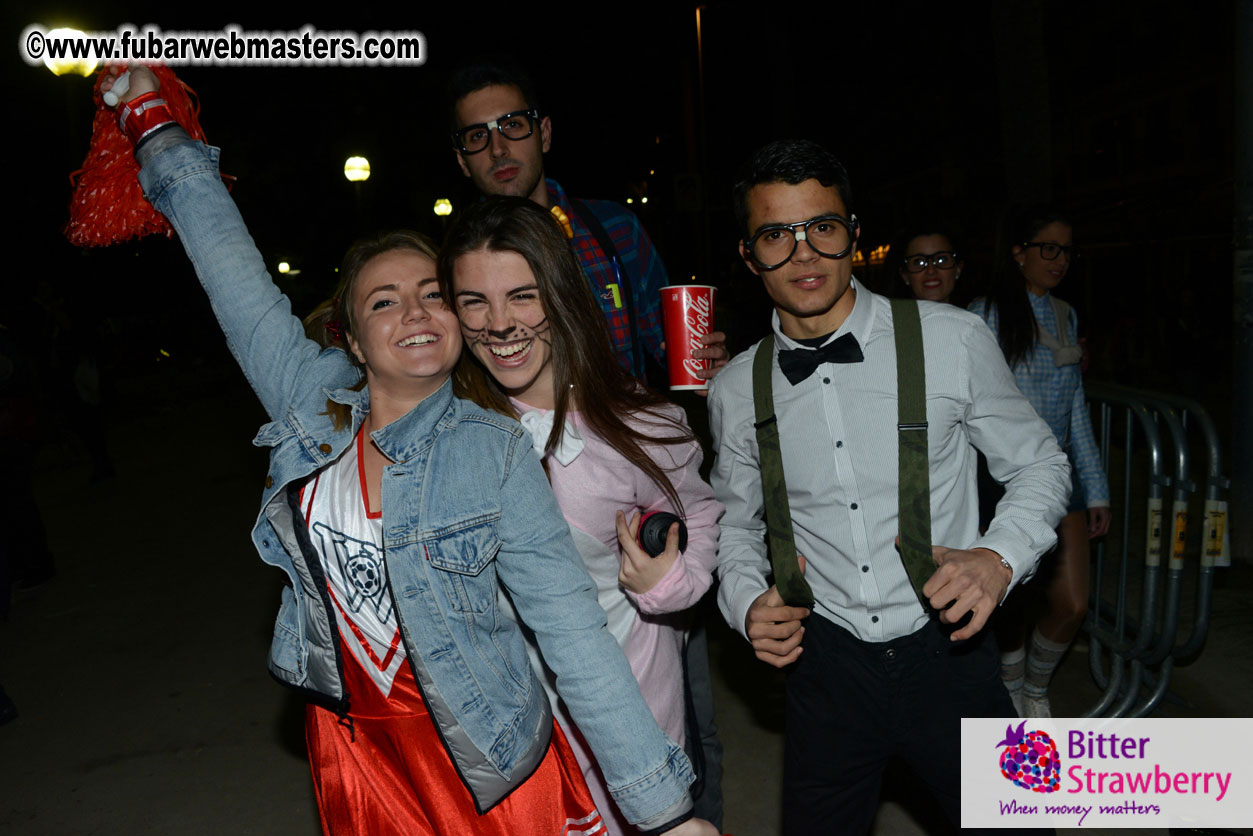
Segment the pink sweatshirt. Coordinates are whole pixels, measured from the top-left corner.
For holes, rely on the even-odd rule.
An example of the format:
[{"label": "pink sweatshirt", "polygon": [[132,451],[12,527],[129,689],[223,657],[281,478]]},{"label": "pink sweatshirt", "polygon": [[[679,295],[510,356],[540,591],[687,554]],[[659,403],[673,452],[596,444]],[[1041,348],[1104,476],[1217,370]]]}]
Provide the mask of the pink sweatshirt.
[{"label": "pink sweatshirt", "polygon": [[[587,427],[578,413],[568,413],[567,420],[582,438],[584,448],[565,466],[551,456],[546,460],[553,489],[588,570],[597,585],[599,601],[609,617],[609,628],[622,646],[643,695],[660,727],[681,747],[684,742],[685,709],[682,658],[686,626],[683,611],[695,604],[711,585],[716,558],[722,504],[714,500],[711,487],[698,475],[703,453],[697,441],[674,445],[645,445],[644,450],[667,473],[683,505],[683,514],[688,530],[688,546],[667,574],[649,591],[639,596],[618,586],[620,560],[616,529],[616,511],[623,510],[629,520],[633,513],[663,510],[677,513],[661,488]],[[617,814],[589,752],[550,687],[550,697],[603,815]],[[632,425],[653,437],[675,436],[673,427],[638,413],[630,418]],[[619,825],[610,832],[626,834],[637,832],[618,815],[613,815]],[[665,412],[687,425],[681,408],[667,404]],[[514,400],[518,413],[548,413]]]}]

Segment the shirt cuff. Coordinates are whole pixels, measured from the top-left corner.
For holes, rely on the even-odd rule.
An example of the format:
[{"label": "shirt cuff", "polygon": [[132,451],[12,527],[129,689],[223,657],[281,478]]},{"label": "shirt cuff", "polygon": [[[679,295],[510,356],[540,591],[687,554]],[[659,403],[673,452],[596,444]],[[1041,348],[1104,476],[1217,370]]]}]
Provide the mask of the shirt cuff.
[{"label": "shirt cuff", "polygon": [[1019,584],[1029,579],[1034,575],[1038,562],[1038,558],[1034,558],[1029,554],[1024,554],[1011,543],[999,537],[980,537],[969,549],[981,548],[991,551],[998,555],[998,560],[1003,561],[1009,565],[1012,575],[1005,592],[997,606],[1002,604],[1011,591]]},{"label": "shirt cuff", "polygon": [[623,591],[641,612],[648,614],[661,614],[673,611],[673,609],[667,606],[674,593],[681,585],[685,577],[685,573],[680,565],[683,559],[682,553],[662,578],[648,591],[638,594],[624,587]]},{"label": "shirt cuff", "polygon": [[727,573],[719,576],[718,596],[719,608],[730,626],[746,640],[751,641],[747,635],[746,622],[748,612],[753,602],[763,593],[770,589],[763,579],[751,579],[735,573]]},{"label": "shirt cuff", "polygon": [[1100,508],[1108,508],[1112,506],[1109,500],[1093,500],[1088,502],[1087,506],[1089,509]]}]

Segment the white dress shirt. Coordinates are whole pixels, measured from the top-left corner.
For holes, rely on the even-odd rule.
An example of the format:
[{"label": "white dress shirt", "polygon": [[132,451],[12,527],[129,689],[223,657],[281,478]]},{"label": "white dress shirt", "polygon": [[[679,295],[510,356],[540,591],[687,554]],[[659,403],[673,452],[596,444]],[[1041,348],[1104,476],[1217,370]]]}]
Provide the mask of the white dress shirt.
[{"label": "white dress shirt", "polygon": [[[898,529],[898,459],[896,354],[890,303],[852,280],[857,295],[852,312],[831,340],[852,332],[866,356],[862,363],[824,363],[808,378],[793,387],[779,369],[776,353],[772,376],[783,462],[797,549],[807,560],[806,576],[817,599],[813,610],[865,641],[880,642],[911,634],[929,619],[911,585],[895,545]],[[920,308],[925,355],[933,544],[954,548],[989,548],[1006,559],[1014,572],[1011,586],[1031,575],[1041,555],[1051,547],[1071,489],[1068,461],[1051,432],[1019,391],[991,332],[981,318],[951,305],[922,302]],[[754,348],[739,355],[711,381],[709,407],[716,454],[711,480],[717,499],[725,504],[719,555],[720,606],[729,623],[743,634],[749,605],[768,588],[763,497],[754,420],[752,378]],[[1007,488],[987,533],[979,536],[975,446],[986,456],[991,474]],[[777,312],[773,317],[776,350],[804,347],[782,334]]]}]

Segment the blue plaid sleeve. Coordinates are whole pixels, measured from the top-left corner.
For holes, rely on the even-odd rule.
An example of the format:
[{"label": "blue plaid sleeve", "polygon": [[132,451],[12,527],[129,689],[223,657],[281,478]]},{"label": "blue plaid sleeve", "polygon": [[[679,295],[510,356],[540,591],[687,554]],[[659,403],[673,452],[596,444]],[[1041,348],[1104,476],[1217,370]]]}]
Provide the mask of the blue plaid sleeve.
[{"label": "blue plaid sleeve", "polygon": [[611,233],[619,252],[623,254],[624,266],[632,280],[631,285],[635,306],[637,326],[645,351],[664,368],[665,360],[661,347],[663,339],[660,298],[660,289],[669,283],[665,267],[646,233],[635,216],[629,212],[624,212],[621,225]]},{"label": "blue plaid sleeve", "polygon": [[[1088,507],[1109,507],[1110,495],[1107,477],[1102,465],[1081,377],[1079,384],[1076,388],[1071,406],[1071,438],[1070,453],[1084,491]],[[1077,315],[1072,307],[1067,325],[1072,342],[1077,343]]]}]

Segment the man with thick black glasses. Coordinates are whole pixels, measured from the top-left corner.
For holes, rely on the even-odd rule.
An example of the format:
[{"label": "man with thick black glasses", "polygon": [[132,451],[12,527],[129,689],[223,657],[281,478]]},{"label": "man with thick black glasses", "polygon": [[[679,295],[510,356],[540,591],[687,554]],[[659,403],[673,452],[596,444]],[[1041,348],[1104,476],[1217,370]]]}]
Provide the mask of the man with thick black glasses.
[{"label": "man with thick black glasses", "polygon": [[[848,176],[839,160],[815,143],[783,140],[757,151],[735,185],[734,208],[741,231],[740,254],[774,301],[773,335],[733,360],[711,384],[710,417],[717,455],[710,482],[726,507],[719,550],[720,606],[731,625],[750,641],[759,659],[788,669],[783,820],[787,835],[867,832],[877,808],[882,772],[889,758],[902,757],[936,796],[954,824],[959,823],[959,717],[1015,716],[1000,677],[994,637],[983,626],[1010,588],[1032,573],[1040,557],[1051,545],[1071,487],[1066,456],[1016,386],[993,336],[980,318],[953,306],[876,296],[852,278],[851,264],[861,225],[851,210]],[[1007,487],[988,532],[979,535],[974,445],[986,455],[991,473]]]},{"label": "man with thick black glasses", "polygon": [[[458,69],[450,82],[453,124],[452,138],[458,166],[482,194],[524,196],[551,210],[566,229],[574,251],[607,320],[614,347],[622,365],[638,377],[643,377],[646,355],[665,368],[660,310],[660,288],[669,283],[665,267],[640,223],[630,211],[612,202],[571,198],[554,179],[544,177],[544,156],[553,141],[551,119],[540,110],[533,85],[525,70],[505,64],[475,64]],[[700,373],[710,378],[728,358],[724,334],[716,333],[706,339],[707,348],[697,350],[700,355],[715,361],[715,369]]]}]

